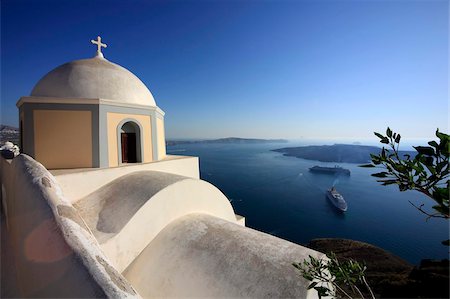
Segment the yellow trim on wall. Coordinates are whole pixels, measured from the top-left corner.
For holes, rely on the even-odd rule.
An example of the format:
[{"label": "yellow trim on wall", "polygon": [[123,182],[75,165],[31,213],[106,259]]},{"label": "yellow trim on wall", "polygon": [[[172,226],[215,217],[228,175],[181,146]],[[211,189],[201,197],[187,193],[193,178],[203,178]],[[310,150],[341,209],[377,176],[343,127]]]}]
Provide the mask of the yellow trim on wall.
[{"label": "yellow trim on wall", "polygon": [[34,151],[35,159],[41,163],[48,169],[75,168],[81,168],[92,167],[92,115],[91,111],[58,110],[33,110],[34,128]]}]

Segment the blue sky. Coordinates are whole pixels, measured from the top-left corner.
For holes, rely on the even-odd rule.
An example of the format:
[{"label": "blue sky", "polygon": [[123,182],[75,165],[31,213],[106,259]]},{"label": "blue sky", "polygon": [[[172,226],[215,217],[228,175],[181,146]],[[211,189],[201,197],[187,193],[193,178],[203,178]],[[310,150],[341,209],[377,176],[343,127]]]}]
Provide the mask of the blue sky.
[{"label": "blue sky", "polygon": [[68,61],[92,57],[96,48],[89,42],[99,34],[108,47],[104,52],[106,58],[127,68],[134,73],[149,87],[157,103],[166,113],[166,135],[170,138],[211,138],[231,136],[273,138],[372,138],[372,131],[382,131],[388,126],[410,138],[432,138],[437,127],[447,132],[449,127],[448,80],[448,21],[449,1],[161,1],[35,1],[1,0],[1,123],[17,125],[17,111],[15,104],[19,97],[28,95],[37,81],[50,70]]}]

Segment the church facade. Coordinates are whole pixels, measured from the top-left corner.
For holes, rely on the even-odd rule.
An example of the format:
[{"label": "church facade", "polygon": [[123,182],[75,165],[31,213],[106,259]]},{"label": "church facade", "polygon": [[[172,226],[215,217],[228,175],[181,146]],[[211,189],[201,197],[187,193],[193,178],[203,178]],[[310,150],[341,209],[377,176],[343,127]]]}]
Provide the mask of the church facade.
[{"label": "church facade", "polygon": [[23,152],[35,158],[49,169],[85,168],[96,167],[111,167],[129,163],[158,161],[165,157],[164,112],[157,106],[151,93],[142,81],[128,70],[105,59],[99,48],[94,58],[73,61],[62,65],[51,71],[40,80],[33,89],[30,96],[23,97],[18,101],[20,128],[22,135],[22,146]]}]

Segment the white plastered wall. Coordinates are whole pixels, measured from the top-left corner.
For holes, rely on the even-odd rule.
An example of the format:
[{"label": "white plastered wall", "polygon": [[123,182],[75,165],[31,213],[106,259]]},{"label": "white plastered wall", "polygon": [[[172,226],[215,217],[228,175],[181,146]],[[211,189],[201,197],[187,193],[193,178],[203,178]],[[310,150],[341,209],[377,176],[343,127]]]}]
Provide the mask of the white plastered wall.
[{"label": "white plastered wall", "polygon": [[158,160],[164,159],[166,156],[166,150],[165,135],[164,120],[159,118],[156,118],[157,130],[157,134],[158,138],[157,142],[158,152]]},{"label": "white plastered wall", "polygon": [[122,272],[142,251],[157,235],[163,228],[173,221],[183,216],[193,213],[201,213],[215,216],[215,217],[239,224],[236,219],[233,209],[227,198],[215,187],[209,183],[201,180],[189,179],[185,179],[168,186],[157,193],[144,204],[119,233],[104,243],[100,245],[103,250],[118,271]]},{"label": "white plastered wall", "polygon": [[45,297],[49,298],[78,297],[140,298],[133,288],[110,264],[91,233],[70,203],[65,199],[55,179],[44,166],[28,156],[21,154],[10,162],[0,157],[0,181],[3,190],[2,199],[6,205],[8,212],[8,227],[6,235],[1,237],[14,252],[12,265],[14,269],[6,272],[16,273],[18,286],[16,297]]},{"label": "white plastered wall", "polygon": [[144,163],[125,165],[118,167],[99,169],[90,169],[68,170],[69,171],[59,170],[51,171],[56,178],[64,193],[65,197],[73,203],[117,178],[133,172],[145,170],[153,170],[176,174],[193,178],[199,178],[199,172],[198,157],[176,156],[167,156],[164,160],[148,163]]},{"label": "white plastered wall", "polygon": [[316,258],[325,258],[324,254],[270,235],[237,225],[219,218],[203,214],[190,214],[173,221],[149,244],[139,256],[122,274],[131,281],[141,295],[147,298],[306,298],[318,298],[317,293],[314,289],[307,289],[310,282],[304,279],[292,265],[293,262],[301,262],[310,255]]}]

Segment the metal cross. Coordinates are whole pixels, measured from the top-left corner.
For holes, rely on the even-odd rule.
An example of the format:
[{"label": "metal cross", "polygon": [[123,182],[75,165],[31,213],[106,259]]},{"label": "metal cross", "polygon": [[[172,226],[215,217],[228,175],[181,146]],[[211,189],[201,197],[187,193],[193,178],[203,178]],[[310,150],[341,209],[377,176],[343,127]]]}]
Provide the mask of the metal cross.
[{"label": "metal cross", "polygon": [[91,40],[92,45],[93,44],[96,44],[97,46],[97,55],[102,56],[104,55],[102,53],[101,50],[102,47],[106,48],[108,46],[105,44],[101,43],[101,37],[99,36],[98,35],[97,40]]}]

